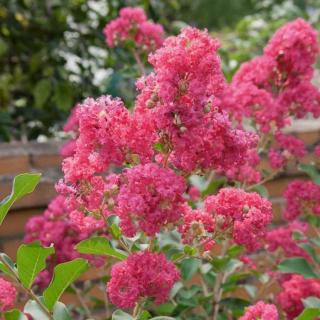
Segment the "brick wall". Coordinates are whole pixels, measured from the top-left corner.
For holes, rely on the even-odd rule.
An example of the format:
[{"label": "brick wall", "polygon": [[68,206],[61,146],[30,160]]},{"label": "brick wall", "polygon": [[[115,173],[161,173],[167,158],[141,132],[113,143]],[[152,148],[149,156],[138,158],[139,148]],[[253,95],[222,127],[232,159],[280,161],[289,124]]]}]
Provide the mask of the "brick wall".
[{"label": "brick wall", "polygon": [[21,143],[7,144],[0,144],[0,199],[2,199],[11,192],[13,177],[19,173],[30,172],[42,172],[41,182],[33,193],[15,203],[0,229],[0,251],[3,251],[13,258],[15,258],[15,252],[20,243],[23,236],[24,226],[29,217],[42,213],[48,202],[55,196],[54,184],[61,175],[61,158],[58,152],[60,144],[53,141],[46,143],[40,143],[32,142],[25,144]]}]

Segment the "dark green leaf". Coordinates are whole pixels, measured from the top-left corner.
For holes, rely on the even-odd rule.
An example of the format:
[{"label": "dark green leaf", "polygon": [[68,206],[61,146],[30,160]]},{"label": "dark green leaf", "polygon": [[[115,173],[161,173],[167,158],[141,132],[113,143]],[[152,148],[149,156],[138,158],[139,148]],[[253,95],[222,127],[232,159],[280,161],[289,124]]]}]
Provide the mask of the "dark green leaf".
[{"label": "dark green leaf", "polygon": [[269,195],[268,191],[266,187],[262,185],[257,185],[255,186],[249,190],[254,191],[260,194],[262,197],[267,198],[269,197]]},{"label": "dark green leaf", "polygon": [[286,259],[281,262],[278,266],[278,268],[281,272],[286,273],[295,273],[303,275],[306,278],[317,278],[318,276],[306,260],[302,258],[289,258],[291,259]]},{"label": "dark green leaf", "polygon": [[66,82],[62,83],[59,83],[56,89],[55,95],[54,96],[54,100],[56,103],[58,108],[62,110],[68,110],[71,108],[73,100],[73,89],[70,83]]},{"label": "dark green leaf", "polygon": [[316,184],[320,184],[320,173],[314,165],[310,164],[300,164],[298,167],[299,170],[308,174]]},{"label": "dark green leaf", "polygon": [[206,189],[202,192],[202,195],[203,197],[214,194],[225,182],[225,179],[223,178],[219,179],[217,179],[211,182],[210,183]]},{"label": "dark green leaf", "polygon": [[194,258],[187,258],[181,262],[181,273],[182,277],[184,280],[188,280],[192,278],[192,277],[198,269],[200,265],[200,261]]},{"label": "dark green leaf", "polygon": [[33,93],[35,101],[35,107],[40,108],[42,108],[45,103],[47,100],[50,94],[51,88],[51,83],[49,79],[41,79],[36,85],[33,91]]}]

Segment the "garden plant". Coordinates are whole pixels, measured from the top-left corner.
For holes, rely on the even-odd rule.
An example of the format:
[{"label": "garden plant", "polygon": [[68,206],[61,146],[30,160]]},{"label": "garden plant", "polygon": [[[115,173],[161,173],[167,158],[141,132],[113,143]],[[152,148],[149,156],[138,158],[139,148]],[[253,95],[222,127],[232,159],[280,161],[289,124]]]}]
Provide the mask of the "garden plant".
[{"label": "garden plant", "polygon": [[[136,82],[137,96],[130,109],[119,99],[106,95],[96,99],[89,98],[75,106],[65,126],[71,138],[62,148],[64,178],[56,184],[58,194],[42,215],[31,218],[27,223],[24,243],[18,249],[15,263],[4,253],[0,254],[0,310],[2,319],[25,320],[109,319],[118,320],[176,319],[209,320],[267,320],[288,319],[305,320],[320,319],[320,145],[307,149],[303,141],[288,132],[288,126],[297,119],[320,117],[320,91],[313,83],[314,67],[319,54],[318,34],[308,22],[300,18],[281,26],[265,46],[263,54],[243,63],[228,84],[222,71],[219,53],[220,43],[205,30],[185,26],[177,36],[166,36],[162,26],[148,20],[143,10],[137,7],[128,7],[121,10],[118,17],[106,25],[103,31],[109,48],[120,47],[132,54],[140,74]],[[304,172],[306,178],[290,182],[283,195],[286,202],[281,222],[274,222],[271,202],[264,184],[285,172],[288,167]],[[4,219],[13,203],[34,190],[40,179],[39,173],[18,175],[14,181],[12,193],[0,203],[0,223]],[[75,294],[79,302],[76,306],[63,304],[60,299],[64,292]],[[96,276],[88,280],[81,277],[90,269]],[[308,153],[312,153],[313,161],[304,161]],[[91,293],[95,290],[99,292],[99,297]]]}]

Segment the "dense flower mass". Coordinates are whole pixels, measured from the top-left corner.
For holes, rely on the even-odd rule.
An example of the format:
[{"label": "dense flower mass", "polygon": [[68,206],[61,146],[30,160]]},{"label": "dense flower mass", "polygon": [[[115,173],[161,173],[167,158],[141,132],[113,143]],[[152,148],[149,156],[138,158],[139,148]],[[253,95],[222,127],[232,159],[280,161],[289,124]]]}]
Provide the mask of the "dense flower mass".
[{"label": "dense flower mass", "polygon": [[7,311],[13,308],[14,302],[16,298],[17,292],[16,288],[9,282],[5,280],[2,278],[0,278],[0,313],[3,312]]},{"label": "dense flower mass", "polygon": [[264,49],[264,54],[277,62],[277,68],[285,78],[286,85],[289,85],[297,81],[299,77],[310,80],[313,75],[312,65],[315,63],[317,55],[319,54],[319,46],[317,40],[317,32],[303,19],[299,18],[292,22],[287,23],[277,31]]},{"label": "dense flower mass", "polygon": [[161,304],[167,299],[171,289],[175,282],[179,280],[179,271],[172,262],[166,260],[164,254],[160,253],[152,253],[148,251],[144,251],[130,255],[127,260],[118,263],[113,266],[111,273],[111,280],[108,282],[107,289],[108,294],[112,303],[121,308],[132,308],[141,297],[148,297],[154,299],[156,304]]},{"label": "dense flower mass", "polygon": [[[24,240],[26,243],[30,243],[34,241],[39,241],[44,246],[49,246],[53,244],[55,249],[55,258],[47,260],[47,270],[44,271],[37,280],[37,284],[41,286],[47,285],[51,279],[54,266],[59,263],[66,262],[81,256],[73,247],[82,240],[87,239],[91,234],[86,231],[80,231],[78,225],[72,222],[74,221],[68,216],[68,211],[65,205],[65,200],[63,196],[58,196],[52,200],[47,209],[42,215],[30,218],[25,227],[25,236]],[[97,256],[86,256],[95,266],[101,266],[105,260]]]},{"label": "dense flower mass", "polygon": [[286,208],[284,212],[284,218],[290,221],[294,220],[303,214],[313,214],[320,215],[320,186],[311,181],[295,180],[289,184],[284,194],[284,198],[286,199]]},{"label": "dense flower mass", "polygon": [[278,227],[268,231],[266,237],[267,249],[272,252],[273,252],[280,248],[282,249],[286,257],[303,257],[310,260],[310,256],[306,253],[307,252],[300,247],[299,248],[299,244],[305,242],[301,240],[293,240],[294,233],[299,233],[303,234],[308,230],[308,225],[298,222],[293,222],[285,226]]},{"label": "dense flower mass", "polygon": [[317,33],[307,22],[302,19],[298,19],[288,23],[278,30],[270,40],[264,51],[263,55],[243,64],[235,75],[224,99],[225,107],[233,113],[236,119],[240,121],[245,117],[253,117],[262,132],[267,132],[284,127],[289,121],[290,115],[299,118],[304,117],[307,113],[311,113],[316,117],[320,117],[320,92],[311,82],[313,74],[313,66],[319,53],[319,46],[317,40]]},{"label": "dense flower mass", "polygon": [[155,164],[150,163],[145,165],[139,165],[125,171],[122,175],[118,193],[115,199],[115,213],[121,218],[121,228],[125,235],[130,236],[134,236],[137,231],[143,231],[150,236],[160,231],[161,227],[169,223],[174,223],[181,217],[183,210],[183,202],[184,204],[183,194],[185,190],[185,183],[183,178],[177,175],[170,169],[162,168]]},{"label": "dense flower mass", "polygon": [[262,198],[259,194],[254,192],[248,193],[240,189],[232,188],[222,188],[217,195],[209,196],[205,201],[205,206],[207,211],[212,213],[217,224],[221,226],[222,230],[231,230],[233,235],[234,241],[239,244],[244,245],[248,250],[252,251],[259,248],[261,245],[261,238],[263,238],[266,232],[266,226],[271,222],[272,216],[272,207],[271,202],[266,199]]},{"label": "dense flower mass", "polygon": [[239,320],[278,320],[279,318],[278,312],[275,305],[271,304],[265,304],[264,302],[260,301],[254,305],[247,308],[245,313],[241,318],[240,316]]},{"label": "dense flower mass", "polygon": [[187,244],[194,244],[192,243],[204,245],[204,251],[210,251],[210,245],[215,244],[209,240],[213,237],[211,235],[214,230],[215,224],[214,219],[211,214],[210,214],[205,211],[200,210],[192,209],[188,206],[185,206],[185,211],[183,215],[183,222],[181,226],[179,226],[179,231],[181,234],[183,242]]},{"label": "dense flower mass", "polygon": [[164,31],[162,26],[148,21],[144,11],[142,8],[137,8],[128,7],[120,10],[120,16],[109,23],[105,26],[104,31],[107,44],[112,47],[122,46],[129,42],[133,44],[144,51],[150,52],[160,47],[163,41]]},{"label": "dense flower mass", "polygon": [[312,296],[313,297],[320,298],[320,280],[314,279],[306,279],[300,275],[293,275],[290,279],[282,283],[282,292],[278,295],[277,300],[281,307],[285,311],[288,320],[292,320],[301,313],[304,308],[302,299],[304,299]]},{"label": "dense flower mass", "polygon": [[249,149],[256,145],[257,137],[253,134],[232,127],[227,114],[221,109],[221,97],[226,85],[217,53],[220,44],[208,35],[207,31],[202,31],[189,27],[182,30],[180,35],[166,39],[163,46],[149,57],[149,61],[154,68],[154,73],[138,81],[137,86],[141,92],[137,99],[135,111],[152,123],[158,135],[158,142],[166,154],[159,160],[169,161],[179,169],[189,172],[195,170],[212,168],[224,170],[243,163]]}]

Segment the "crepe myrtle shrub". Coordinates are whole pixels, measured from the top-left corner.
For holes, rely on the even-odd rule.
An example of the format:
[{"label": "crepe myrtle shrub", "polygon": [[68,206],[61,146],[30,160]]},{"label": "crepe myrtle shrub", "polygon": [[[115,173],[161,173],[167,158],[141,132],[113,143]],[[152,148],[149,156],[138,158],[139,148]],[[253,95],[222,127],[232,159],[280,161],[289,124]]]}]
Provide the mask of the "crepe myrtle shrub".
[{"label": "crepe myrtle shrub", "polygon": [[[142,75],[136,82],[137,94],[133,110],[128,110],[121,100],[107,95],[96,99],[90,98],[75,106],[64,129],[73,137],[62,148],[64,178],[55,185],[59,194],[42,215],[31,218],[26,225],[25,243],[19,247],[15,263],[4,253],[0,255],[0,312],[3,319],[102,319],[125,320],[169,319],[220,320],[267,320],[288,319],[308,320],[320,318],[320,260],[318,256],[320,244],[320,199],[319,146],[312,146],[313,164],[302,161],[308,150],[301,139],[287,133],[286,129],[294,119],[320,115],[320,92],[312,83],[313,67],[319,52],[316,31],[304,20],[298,19],[283,26],[273,35],[260,56],[243,64],[230,83],[225,82],[218,53],[220,43],[205,31],[186,26],[179,35],[165,38],[163,28],[149,21],[140,8],[124,8],[117,19],[109,23],[104,30],[107,45],[111,47],[121,46],[131,51]],[[272,203],[263,184],[283,173],[287,166],[295,166],[311,178],[291,181],[284,193],[285,205],[281,222],[273,223]],[[15,178],[12,193],[0,203],[0,222],[15,201],[34,189],[40,178],[38,174],[23,174]],[[59,301],[65,291],[75,295],[79,302],[66,306]],[[93,268],[95,277],[80,277],[89,267]],[[15,302],[26,302],[23,308],[14,308]]]}]

